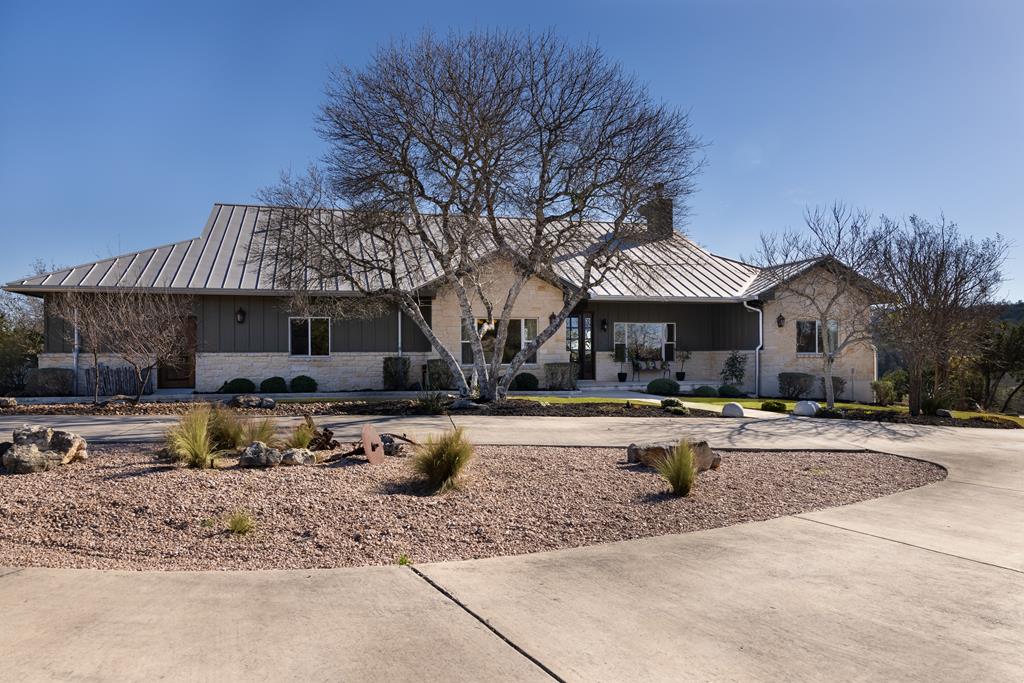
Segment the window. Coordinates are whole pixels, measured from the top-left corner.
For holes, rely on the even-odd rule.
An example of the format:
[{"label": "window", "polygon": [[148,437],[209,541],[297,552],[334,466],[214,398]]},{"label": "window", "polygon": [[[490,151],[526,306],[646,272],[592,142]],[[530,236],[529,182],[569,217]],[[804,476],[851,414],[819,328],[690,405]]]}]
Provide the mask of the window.
[{"label": "window", "polygon": [[330,354],[330,318],[289,318],[289,351],[291,355],[310,356],[325,356]]},{"label": "window", "polygon": [[796,323],[797,337],[797,353],[816,354],[824,353],[828,349],[836,349],[838,345],[839,328],[838,321],[832,320],[828,322],[828,343],[827,348],[822,333],[820,322],[815,320],[801,320]]},{"label": "window", "polygon": [[613,332],[616,362],[649,361],[673,361],[676,337],[675,323],[659,323],[631,322],[629,323],[615,323]]},{"label": "window", "polygon": [[[502,355],[502,363],[509,363],[519,351],[536,338],[538,329],[538,319],[520,319],[510,318],[505,346]],[[496,340],[498,321],[483,319],[478,319],[476,323],[484,350],[486,360],[490,362],[493,357]],[[462,364],[468,365],[473,363],[472,343],[463,327],[461,348]],[[532,354],[525,362],[529,363],[536,363],[536,355]]]}]

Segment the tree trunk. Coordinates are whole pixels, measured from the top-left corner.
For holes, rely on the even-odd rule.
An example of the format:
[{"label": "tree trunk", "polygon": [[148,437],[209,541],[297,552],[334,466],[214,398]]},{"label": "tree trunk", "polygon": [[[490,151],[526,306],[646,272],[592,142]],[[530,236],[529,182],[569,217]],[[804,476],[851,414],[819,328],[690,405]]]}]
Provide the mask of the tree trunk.
[{"label": "tree trunk", "polygon": [[417,302],[411,298],[407,300],[403,297],[399,302],[399,307],[413,321],[428,340],[441,359],[445,361],[457,384],[457,388],[461,396],[470,396],[470,389],[460,364],[451,351],[444,346],[437,337],[433,330],[423,317]]},{"label": "tree trunk", "polygon": [[826,354],[824,362],[824,384],[826,403],[827,409],[833,409],[835,401],[833,379],[832,381],[834,360],[830,354]]},{"label": "tree trunk", "polygon": [[923,374],[919,364],[913,364],[908,370],[908,410],[912,416],[920,415],[923,385]]},{"label": "tree trunk", "polygon": [[94,380],[93,403],[98,405],[99,390],[100,380],[99,369],[98,352],[94,351],[92,354],[93,358]]},{"label": "tree trunk", "polygon": [[1005,400],[1002,405],[1001,412],[1006,413],[1014,397],[1023,386],[1024,388],[1024,381],[1021,381],[1010,393]]}]

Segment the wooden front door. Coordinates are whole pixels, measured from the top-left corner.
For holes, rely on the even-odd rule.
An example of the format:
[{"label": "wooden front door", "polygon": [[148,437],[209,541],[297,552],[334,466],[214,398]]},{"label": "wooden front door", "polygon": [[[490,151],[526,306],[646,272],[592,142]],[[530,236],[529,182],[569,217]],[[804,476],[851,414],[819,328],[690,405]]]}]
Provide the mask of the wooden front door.
[{"label": "wooden front door", "polygon": [[195,388],[195,370],[197,327],[195,316],[190,316],[185,326],[185,330],[187,345],[187,351],[176,361],[159,367],[157,380],[158,388]]},{"label": "wooden front door", "polygon": [[584,312],[569,316],[566,320],[566,342],[570,360],[577,366],[579,380],[595,379],[595,360],[593,342],[593,313]]}]

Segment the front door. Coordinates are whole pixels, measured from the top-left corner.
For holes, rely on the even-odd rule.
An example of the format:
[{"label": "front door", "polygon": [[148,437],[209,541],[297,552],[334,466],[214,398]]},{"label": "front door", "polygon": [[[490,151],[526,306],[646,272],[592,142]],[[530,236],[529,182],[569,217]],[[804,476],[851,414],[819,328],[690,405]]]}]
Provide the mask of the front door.
[{"label": "front door", "polygon": [[195,316],[190,316],[185,326],[186,342],[186,351],[181,357],[172,363],[161,365],[158,369],[157,384],[159,388],[195,388],[196,323]]},{"label": "front door", "polygon": [[566,319],[566,347],[571,361],[576,365],[578,372],[578,378],[582,380],[591,380],[595,378],[595,361],[593,345],[593,313],[584,312],[571,315]]}]

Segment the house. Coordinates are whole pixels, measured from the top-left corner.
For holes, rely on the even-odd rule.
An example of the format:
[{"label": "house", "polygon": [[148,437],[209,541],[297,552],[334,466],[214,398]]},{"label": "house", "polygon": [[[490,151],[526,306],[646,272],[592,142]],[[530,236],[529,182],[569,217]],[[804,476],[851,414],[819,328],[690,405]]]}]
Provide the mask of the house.
[{"label": "house", "polygon": [[[266,233],[259,228],[273,209],[262,206],[215,204],[200,237],[101,260],[9,283],[6,290],[44,298],[68,290],[114,291],[139,288],[190,294],[194,300],[194,345],[178,366],[158,368],[157,387],[214,392],[227,380],[244,376],[258,383],[268,377],[312,376],[323,392],[382,388],[383,356],[409,356],[414,381],[421,377],[426,360],[436,356],[422,332],[398,310],[371,320],[296,317],[289,314],[285,293],[274,288],[273,263],[265,257]],[[660,215],[647,216],[648,237],[629,247],[634,258],[649,265],[646,277],[612,276],[593,289],[566,322],[523,369],[543,379],[545,363],[574,361],[582,387],[619,382],[619,372],[627,374],[626,386],[685,370],[685,386],[720,385],[720,369],[732,350],[749,357],[743,390],[767,396],[778,395],[777,373],[790,370],[822,375],[821,333],[809,312],[775,295],[774,278],[753,265],[712,254],[672,229],[670,201]],[[562,290],[541,278],[531,280],[517,302],[508,342],[511,348],[527,343],[562,305]],[[454,293],[425,281],[424,315],[443,344],[469,361]],[[870,401],[876,370],[874,348],[865,343],[845,350],[835,365],[835,375],[847,379],[844,397]],[[88,361],[80,358],[64,321],[48,314],[40,367],[72,368],[81,376]],[[498,260],[488,281],[500,292],[511,270]],[[798,277],[816,265],[811,261],[793,265],[790,277]],[[324,295],[351,296],[341,284],[324,287]],[[691,354],[682,368],[683,349]],[[117,364],[109,355],[102,361]]]}]

